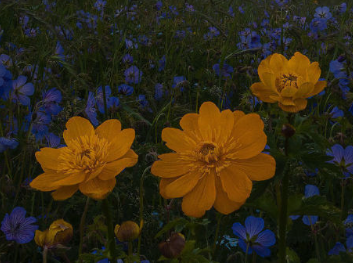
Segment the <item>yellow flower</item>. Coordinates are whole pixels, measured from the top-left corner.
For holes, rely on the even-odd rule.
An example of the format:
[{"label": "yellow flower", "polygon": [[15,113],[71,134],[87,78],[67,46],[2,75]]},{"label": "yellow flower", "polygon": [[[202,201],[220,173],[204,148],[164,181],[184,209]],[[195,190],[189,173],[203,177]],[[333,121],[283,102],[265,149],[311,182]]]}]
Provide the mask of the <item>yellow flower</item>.
[{"label": "yellow flower", "polygon": [[297,112],[306,108],[307,104],[307,98],[320,93],[327,85],[326,81],[319,81],[321,71],[318,62],[310,63],[310,60],[299,52],[296,52],[292,58],[288,61],[283,55],[277,53],[270,56],[261,62],[258,68],[258,72],[261,82],[254,83],[250,88],[253,94],[261,100],[265,102],[272,103],[278,102],[279,107],[283,110],[289,112]]},{"label": "yellow flower", "polygon": [[136,132],[132,129],[127,129],[121,130],[121,125],[119,121],[114,119],[106,121],[94,130],[94,128],[88,120],[80,117],[72,117],[66,124],[67,130],[65,130],[63,136],[67,146],[59,149],[47,148],[43,148],[36,153],[36,157],[42,168],[44,173],[35,178],[30,184],[31,187],[42,191],[56,191],[51,194],[55,200],[64,200],[70,197],[79,189],[83,194],[95,199],[103,199],[112,191],[115,186],[116,182],[115,176],[126,168],[136,164],[138,157],[131,148]]},{"label": "yellow flower", "polygon": [[180,122],[181,130],[173,128],[165,128],[162,132],[162,140],[166,142],[166,146],[176,152],[159,155],[159,160],[154,163],[151,169],[152,174],[161,177],[160,186],[160,193],[166,199],[183,197],[182,210],[187,216],[200,217],[213,206],[221,213],[228,214],[240,208],[249,196],[252,189],[252,181],[259,181],[268,179],[274,176],[275,170],[275,161],[272,156],[261,153],[266,144],[267,138],[263,131],[264,125],[258,114],[245,114],[241,111],[235,111],[225,110],[221,112],[212,102],[206,102],[201,105],[199,114],[193,113],[184,115]]},{"label": "yellow flower", "polygon": [[73,229],[71,224],[66,222],[62,219],[60,219],[53,222],[48,229],[42,232],[43,231],[36,230],[34,239],[37,245],[41,247],[45,247],[50,248],[54,247],[59,244],[63,245],[64,244],[68,243],[71,239],[73,235]]}]

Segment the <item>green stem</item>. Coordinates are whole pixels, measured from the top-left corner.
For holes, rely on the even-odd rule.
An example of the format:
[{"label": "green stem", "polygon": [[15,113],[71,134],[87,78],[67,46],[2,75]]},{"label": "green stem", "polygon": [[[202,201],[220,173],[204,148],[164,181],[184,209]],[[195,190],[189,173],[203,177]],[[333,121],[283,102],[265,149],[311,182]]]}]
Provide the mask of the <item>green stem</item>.
[{"label": "green stem", "polygon": [[110,260],[111,258],[112,262],[116,262],[117,261],[116,254],[116,249],[114,235],[114,227],[113,225],[111,213],[108,200],[107,201],[107,198],[102,201],[102,209],[107,221],[108,241],[107,240],[108,256]]},{"label": "green stem", "polygon": [[245,259],[244,263],[247,263],[248,254],[249,248],[249,243],[247,243],[247,246],[245,254]]},{"label": "green stem", "polygon": [[[279,219],[279,263],[286,263],[286,233],[288,214],[287,210],[288,202],[288,196],[289,174],[289,170],[291,169],[285,169],[284,175],[282,179],[281,192],[280,216]],[[286,138],[285,143],[285,154],[287,158],[288,156],[288,144],[290,139]]]},{"label": "green stem", "polygon": [[218,217],[216,230],[213,246],[212,252],[213,256],[216,250],[216,247],[219,233],[220,225],[222,217],[220,214],[217,214]]},{"label": "green stem", "polygon": [[[314,236],[315,245],[316,255],[319,263],[320,262],[321,262],[320,252],[319,245],[317,237],[317,233],[315,231]],[[313,226],[312,227],[313,229]]]},{"label": "green stem", "polygon": [[82,253],[83,241],[84,231],[85,225],[85,221],[89,205],[90,198],[88,196],[86,202],[85,207],[83,213],[81,217],[80,224],[80,234],[79,251],[79,258]]},{"label": "green stem", "polygon": [[345,186],[345,182],[343,179],[341,182],[341,220],[343,220],[344,206],[344,202]]},{"label": "green stem", "polygon": [[43,263],[47,263],[47,257],[48,249],[45,245],[44,247],[42,255],[43,253]]},{"label": "green stem", "polygon": [[132,241],[129,241],[128,244],[128,263],[133,262],[129,260],[131,260],[133,250]]}]

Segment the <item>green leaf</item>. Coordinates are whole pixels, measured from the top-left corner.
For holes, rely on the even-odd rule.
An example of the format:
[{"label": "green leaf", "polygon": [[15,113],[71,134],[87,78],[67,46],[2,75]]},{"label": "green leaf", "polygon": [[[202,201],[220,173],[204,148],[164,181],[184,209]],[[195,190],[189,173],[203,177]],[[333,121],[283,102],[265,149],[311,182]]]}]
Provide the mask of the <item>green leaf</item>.
[{"label": "green leaf", "polygon": [[180,230],[180,231],[185,228],[186,224],[190,222],[184,218],[178,218],[170,222],[161,229],[155,236],[155,238],[157,238],[161,236],[163,234],[174,228]]},{"label": "green leaf", "polygon": [[272,197],[268,195],[266,195],[261,198],[259,198],[252,202],[247,203],[246,202],[244,206],[255,208],[267,213],[274,221],[277,221],[278,213],[278,209],[277,205],[274,201]]},{"label": "green leaf", "polygon": [[287,247],[286,249],[286,253],[287,263],[300,263],[300,259],[296,252],[293,250]]}]

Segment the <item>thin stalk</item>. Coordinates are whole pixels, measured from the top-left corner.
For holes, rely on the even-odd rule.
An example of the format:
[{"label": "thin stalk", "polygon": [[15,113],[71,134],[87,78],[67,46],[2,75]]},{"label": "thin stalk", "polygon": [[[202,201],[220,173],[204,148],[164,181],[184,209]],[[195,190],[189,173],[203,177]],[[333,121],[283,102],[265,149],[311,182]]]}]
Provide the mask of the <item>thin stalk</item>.
[{"label": "thin stalk", "polygon": [[45,245],[44,248],[42,255],[43,255],[43,263],[47,263],[47,257],[48,249]]},{"label": "thin stalk", "polygon": [[245,255],[245,259],[244,263],[247,263],[248,254],[249,248],[249,243],[247,243],[247,246]]},{"label": "thin stalk", "polygon": [[321,262],[321,258],[320,253],[319,245],[317,237],[317,233],[315,231],[314,234],[314,238],[315,244],[316,256],[318,260],[318,262]]},{"label": "thin stalk", "polygon": [[345,183],[344,178],[341,182],[341,220],[343,220],[344,206],[344,201],[345,187]]},{"label": "thin stalk", "polygon": [[79,250],[79,258],[82,253],[83,241],[84,231],[85,225],[85,221],[89,205],[90,198],[88,196],[87,198],[83,213],[81,217],[80,224],[80,235]]},{"label": "thin stalk", "polygon": [[132,262],[131,260],[130,262],[133,253],[131,252],[133,252],[133,248],[132,241],[129,241],[128,244],[128,263]]},{"label": "thin stalk", "polygon": [[107,221],[107,226],[108,236],[107,247],[109,252],[108,253],[108,257],[113,261],[111,262],[116,262],[117,258],[116,253],[116,249],[114,235],[114,227],[113,225],[111,213],[108,200],[107,201],[107,198],[102,201],[102,209]]},{"label": "thin stalk", "polygon": [[216,250],[216,247],[219,233],[221,220],[222,218],[222,216],[218,214],[218,217],[216,230],[213,246],[212,252],[213,256]]},{"label": "thin stalk", "polygon": [[[282,180],[281,191],[281,202],[280,206],[279,227],[279,263],[286,263],[286,234],[288,211],[287,213],[288,203],[288,196],[289,174],[289,170],[291,169],[285,169],[284,175]],[[287,158],[288,156],[288,152],[289,138],[286,137],[285,142],[285,154]]]}]

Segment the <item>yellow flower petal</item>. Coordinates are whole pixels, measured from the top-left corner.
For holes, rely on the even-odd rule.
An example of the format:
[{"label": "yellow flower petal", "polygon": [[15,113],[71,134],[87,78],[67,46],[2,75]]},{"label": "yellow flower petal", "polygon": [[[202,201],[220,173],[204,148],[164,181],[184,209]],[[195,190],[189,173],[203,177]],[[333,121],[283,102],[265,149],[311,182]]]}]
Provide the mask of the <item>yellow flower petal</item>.
[{"label": "yellow flower petal", "polygon": [[245,201],[250,195],[252,188],[252,182],[244,172],[240,170],[238,170],[236,166],[230,166],[221,170],[220,174],[221,184],[222,182],[222,187],[227,194],[229,199],[235,202],[241,203]]},{"label": "yellow flower petal", "polygon": [[31,187],[38,190],[43,191],[50,191],[58,189],[61,186],[59,186],[55,184],[56,182],[64,179],[70,176],[70,174],[65,174],[53,172],[46,172],[42,174],[33,179],[33,180],[30,184]]},{"label": "yellow flower petal", "polygon": [[260,181],[269,179],[273,177],[275,173],[276,163],[274,158],[268,154],[260,153],[260,154],[252,158],[247,159],[243,160],[237,160],[233,165],[234,169],[239,170],[240,170],[246,174],[252,181]]},{"label": "yellow flower petal", "polygon": [[300,87],[299,85],[298,91],[295,95],[294,98],[305,98],[309,97],[308,94],[309,94],[313,91],[314,87],[314,85],[310,82],[305,82],[307,83],[303,83]]},{"label": "yellow flower petal", "polygon": [[200,112],[198,120],[198,124],[199,130],[202,136],[202,139],[206,141],[214,141],[216,140],[214,139],[219,137],[221,128],[219,124],[220,115],[221,115],[220,111],[216,105],[214,103],[210,102],[204,102],[201,106],[199,112]]},{"label": "yellow flower petal", "polygon": [[171,149],[177,152],[181,152],[191,150],[195,147],[196,143],[195,141],[184,132],[178,129],[172,128],[164,128],[162,132],[162,140],[166,142],[166,146]]},{"label": "yellow flower petal", "polygon": [[83,194],[92,198],[96,200],[100,200],[105,198],[114,188],[116,184],[116,179],[114,178],[110,180],[100,180],[99,178],[95,178],[79,185],[79,189]]},{"label": "yellow flower petal", "polygon": [[221,145],[222,145],[227,142],[227,141],[231,135],[234,124],[234,116],[232,111],[228,110],[225,110],[221,112],[219,122],[220,130],[219,137],[215,140]]},{"label": "yellow flower petal", "polygon": [[112,162],[105,165],[102,171],[98,174],[99,179],[104,180],[108,180],[112,179],[127,167],[131,167],[135,165],[138,161],[138,157],[134,151],[130,149],[127,154],[126,154],[120,159]]},{"label": "yellow flower petal", "polygon": [[270,67],[275,73],[283,71],[286,67],[287,68],[288,61],[283,55],[276,53],[270,57]]},{"label": "yellow flower petal", "polygon": [[45,147],[46,148],[41,148],[40,151],[36,152],[35,155],[37,160],[40,164],[43,170],[46,171],[51,171],[56,170],[59,168],[60,162],[59,157],[66,147],[61,148],[57,149]]},{"label": "yellow flower petal", "polygon": [[316,84],[317,83],[319,79],[321,74],[321,70],[318,62],[314,62],[310,64],[310,65],[307,69],[307,73],[308,79],[312,84]]},{"label": "yellow flower petal", "polygon": [[196,217],[202,217],[205,213],[205,211],[211,209],[214,203],[216,197],[215,178],[214,173],[206,174],[202,179],[200,179],[198,183],[193,190],[184,196],[182,203],[182,209],[185,214],[189,216]]},{"label": "yellow flower petal", "polygon": [[161,196],[165,199],[171,199],[171,197],[167,196],[165,192],[166,186],[173,182],[174,181],[178,179],[178,177],[174,177],[176,178],[161,178],[159,185],[159,188]]},{"label": "yellow flower petal", "polygon": [[201,134],[198,128],[198,122],[199,114],[194,113],[190,113],[183,116],[180,121],[180,125],[183,130],[186,134],[188,136],[194,140],[195,142],[199,142],[201,139]]},{"label": "yellow flower petal", "polygon": [[53,186],[59,186],[57,187],[65,186],[74,185],[78,184],[82,182],[86,179],[86,174],[82,172],[77,172],[79,173],[68,174],[70,175],[60,180],[53,182]]},{"label": "yellow flower petal", "polygon": [[284,97],[292,97],[297,93],[298,89],[290,86],[286,87],[281,91],[281,96]]},{"label": "yellow flower petal", "polygon": [[91,123],[87,119],[80,117],[76,116],[69,119],[66,125],[67,130],[64,131],[63,135],[65,142],[69,147],[70,145],[70,141],[73,140],[77,139],[82,136],[90,136],[93,132],[94,134],[94,129]]},{"label": "yellow flower petal", "polygon": [[64,186],[58,189],[51,194],[54,200],[65,200],[71,197],[78,189],[78,185],[72,185],[70,186]]},{"label": "yellow flower petal", "polygon": [[279,107],[285,111],[294,113],[299,111],[305,109],[307,105],[307,100],[305,99],[297,99],[293,101],[294,105],[286,105],[279,103]]},{"label": "yellow flower petal", "polygon": [[223,190],[220,179],[216,176],[216,189],[217,193],[214,205],[214,208],[219,212],[223,214],[227,215],[239,209],[243,204],[243,202],[235,202],[229,199],[227,193]]},{"label": "yellow flower petal", "polygon": [[315,84],[314,88],[311,93],[308,94],[307,97],[310,97],[315,95],[323,91],[324,88],[327,87],[327,82],[325,81],[319,81]]},{"label": "yellow flower petal", "polygon": [[181,155],[176,153],[170,153],[168,154],[164,154],[157,156],[162,160],[155,161],[152,166],[151,169],[151,173],[157,176],[164,178],[168,178],[177,177],[189,172],[191,170],[192,170],[190,166],[190,160],[187,160],[183,159]]},{"label": "yellow flower petal", "polygon": [[119,120],[115,119],[112,119],[108,120],[103,123],[96,128],[95,132],[100,138],[104,138],[108,140],[109,141],[113,141],[118,135],[118,134],[121,130],[121,124]]},{"label": "yellow flower petal", "polygon": [[[273,98],[278,97],[278,94],[271,89],[270,89],[261,82],[259,82],[252,84],[252,86],[250,88],[253,94],[258,97],[261,101],[272,103],[278,101],[274,99]],[[272,96],[272,98],[271,97],[269,96]]]},{"label": "yellow flower petal", "polygon": [[169,197],[170,198],[175,198],[182,197],[188,193],[192,190],[193,190],[197,183],[198,183],[199,179],[202,175],[200,172],[194,172],[188,173],[181,176],[172,182],[166,185],[164,191],[165,195]]},{"label": "yellow flower petal", "polygon": [[116,134],[116,135],[112,140],[109,148],[108,155],[105,160],[107,162],[111,162],[116,160],[120,158],[128,152],[135,138],[135,130],[133,129],[125,129],[120,132]]}]

